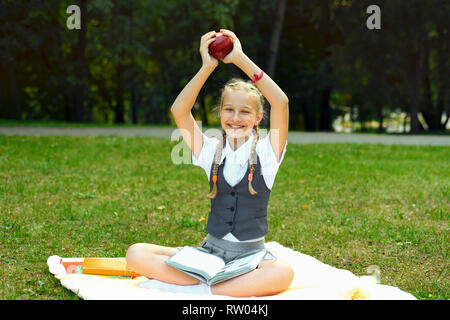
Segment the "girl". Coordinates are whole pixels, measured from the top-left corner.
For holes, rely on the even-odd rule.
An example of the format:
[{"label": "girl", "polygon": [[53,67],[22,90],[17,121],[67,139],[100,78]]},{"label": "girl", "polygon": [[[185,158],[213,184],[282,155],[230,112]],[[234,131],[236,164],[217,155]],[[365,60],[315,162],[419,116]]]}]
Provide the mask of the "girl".
[{"label": "girl", "polygon": [[[288,98],[272,79],[268,76],[244,54],[239,40],[233,32],[222,28],[219,34],[212,30],[201,37],[200,50],[202,61],[202,67],[176,98],[171,111],[185,141],[192,151],[194,164],[203,167],[210,181],[211,191],[208,195],[211,200],[211,209],[206,230],[208,234],[202,244],[203,250],[220,256],[228,262],[245,253],[264,247],[264,237],[267,232],[267,204],[276,173],[284,155],[288,130]],[[278,260],[269,252],[255,270],[242,275],[214,285],[210,287],[196,279],[167,265],[164,261],[179,249],[149,244],[138,243],[131,246],[126,255],[127,264],[137,273],[156,280],[150,280],[148,285],[159,290],[217,294],[240,297],[273,295],[287,289],[292,281],[294,274],[292,268],[285,262]],[[220,33],[230,38],[233,43],[233,50],[221,61],[235,64],[252,79],[251,83],[234,78],[226,84],[222,92],[219,114],[222,128],[222,139],[210,138],[203,134],[191,114],[191,110],[202,87],[209,76],[218,65],[218,60],[209,54],[208,47]],[[259,124],[263,117],[264,96],[272,107],[270,118],[270,133],[262,140],[259,136]]]}]

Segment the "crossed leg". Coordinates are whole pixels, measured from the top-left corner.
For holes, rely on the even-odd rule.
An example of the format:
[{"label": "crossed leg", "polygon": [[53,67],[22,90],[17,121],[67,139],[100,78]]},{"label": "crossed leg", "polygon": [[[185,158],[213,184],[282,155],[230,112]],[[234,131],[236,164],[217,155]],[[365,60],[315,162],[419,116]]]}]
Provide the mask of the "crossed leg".
[{"label": "crossed leg", "polygon": [[144,243],[138,243],[133,245],[127,250],[126,259],[127,264],[133,271],[150,279],[155,279],[173,284],[186,285],[198,284],[199,280],[192,277],[166,264],[165,262],[171,255],[175,254],[178,250],[177,248],[168,247]]},{"label": "crossed leg", "polygon": [[213,294],[225,295],[229,296],[238,297],[263,296],[273,295],[281,292],[287,289],[293,280],[294,272],[289,264],[280,260],[265,260],[260,263],[257,268],[250,272],[212,286],[211,290]]},{"label": "crossed leg", "polygon": [[[261,262],[257,268],[252,271],[232,279],[211,286],[211,293],[216,294],[238,297],[259,296],[273,295],[287,289],[293,280],[294,272],[288,263],[278,260],[266,260]],[[131,246],[128,250],[126,256],[127,265],[137,273],[149,278],[180,285],[191,285],[198,284],[199,280],[192,277],[166,264],[165,260],[179,250],[176,248],[168,247],[151,244],[139,243]]]}]

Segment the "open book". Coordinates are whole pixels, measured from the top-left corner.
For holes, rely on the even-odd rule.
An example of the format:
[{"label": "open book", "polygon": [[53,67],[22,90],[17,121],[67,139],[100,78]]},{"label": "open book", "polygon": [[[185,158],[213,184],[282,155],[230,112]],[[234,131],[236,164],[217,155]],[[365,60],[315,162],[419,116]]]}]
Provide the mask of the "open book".
[{"label": "open book", "polygon": [[194,247],[186,246],[166,260],[167,264],[189,275],[207,283],[208,285],[212,285],[246,273],[256,268],[267,252],[267,249],[262,249],[251,252],[227,263],[224,262],[221,258],[202,251]]}]

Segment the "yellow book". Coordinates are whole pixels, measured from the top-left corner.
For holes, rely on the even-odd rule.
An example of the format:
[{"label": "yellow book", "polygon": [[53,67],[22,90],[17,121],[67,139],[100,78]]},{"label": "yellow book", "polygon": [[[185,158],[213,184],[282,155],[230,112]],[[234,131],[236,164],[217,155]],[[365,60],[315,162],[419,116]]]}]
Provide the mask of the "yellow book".
[{"label": "yellow book", "polygon": [[136,277],[141,275],[134,272],[128,267],[124,258],[95,258],[85,257],[82,268],[82,273],[85,274],[106,275],[119,276],[127,276]]}]

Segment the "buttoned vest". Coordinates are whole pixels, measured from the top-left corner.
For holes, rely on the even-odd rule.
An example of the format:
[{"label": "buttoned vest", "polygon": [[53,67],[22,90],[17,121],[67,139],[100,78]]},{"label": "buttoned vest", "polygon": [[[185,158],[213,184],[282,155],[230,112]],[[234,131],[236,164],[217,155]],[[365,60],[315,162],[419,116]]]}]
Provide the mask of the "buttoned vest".
[{"label": "buttoned vest", "polygon": [[[217,189],[217,194],[215,198],[211,200],[211,210],[209,214],[206,231],[215,237],[220,239],[230,232],[240,241],[258,238],[266,235],[268,231],[267,214],[268,201],[270,196],[271,190],[267,188],[261,170],[260,160],[258,155],[253,176],[252,185],[257,194],[251,195],[248,189],[248,181],[249,167],[246,173],[239,183],[233,187],[228,184],[223,174],[226,157],[218,169]],[[210,174],[210,190],[212,190],[213,184],[212,178],[214,164],[212,164]]]}]

